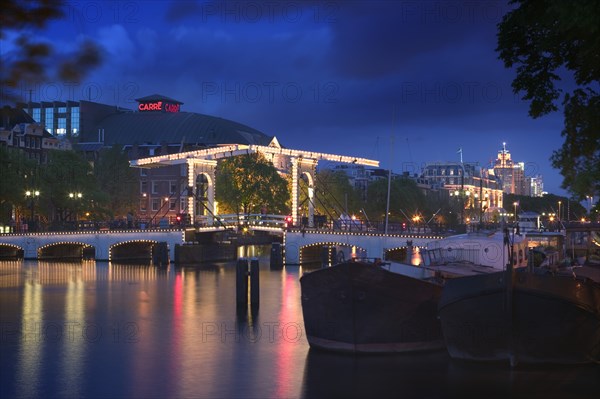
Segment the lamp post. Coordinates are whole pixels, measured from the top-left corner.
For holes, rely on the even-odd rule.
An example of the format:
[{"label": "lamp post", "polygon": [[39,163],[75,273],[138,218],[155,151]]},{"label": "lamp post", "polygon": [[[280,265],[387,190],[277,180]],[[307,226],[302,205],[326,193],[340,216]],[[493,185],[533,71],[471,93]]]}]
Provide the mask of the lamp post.
[{"label": "lamp post", "polygon": [[34,225],[34,212],[35,200],[39,198],[40,194],[41,193],[37,190],[27,190],[25,194],[26,198],[29,199],[30,203],[30,221],[28,230],[30,231],[34,231],[35,230]]},{"label": "lamp post", "polygon": [[593,200],[593,196],[586,195],[587,202],[586,206],[588,215],[591,216],[590,211],[591,213],[591,207]]},{"label": "lamp post", "polygon": [[[489,208],[489,194],[487,193],[484,194],[484,199],[481,203],[480,214],[480,220],[483,221],[483,212]],[[487,218],[486,219],[487,221]]]},{"label": "lamp post", "polygon": [[518,202],[515,201],[513,204],[514,208],[514,222],[517,222],[517,210]]},{"label": "lamp post", "polygon": [[[69,198],[73,200],[81,200],[82,196],[82,193],[78,192],[73,193],[72,191],[70,194],[69,192]],[[76,208],[75,217],[75,222],[77,225],[78,221],[78,204],[75,204]]]},{"label": "lamp post", "polygon": [[558,202],[558,220],[560,224],[561,218],[561,203],[563,202],[559,201]]}]

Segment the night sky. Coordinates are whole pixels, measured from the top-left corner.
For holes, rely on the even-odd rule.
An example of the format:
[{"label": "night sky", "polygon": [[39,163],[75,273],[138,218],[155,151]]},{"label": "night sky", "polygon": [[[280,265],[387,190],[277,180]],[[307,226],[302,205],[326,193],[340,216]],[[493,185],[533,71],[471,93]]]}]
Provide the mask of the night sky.
[{"label": "night sky", "polygon": [[549,156],[562,145],[562,111],[533,121],[528,115],[528,104],[512,93],[511,82],[516,72],[506,69],[495,53],[497,24],[511,7],[504,1],[347,1],[339,2],[281,1],[175,2],[159,1],[78,1],[70,2],[66,19],[59,20],[37,35],[54,43],[63,52],[71,51],[83,38],[91,38],[104,49],[104,63],[77,86],[49,83],[36,88],[32,93],[33,101],[59,101],[87,99],[134,109],[134,98],[159,93],[183,102],[182,111],[196,112],[235,120],[277,137],[284,147],[377,159],[385,169],[391,166],[394,172],[418,172],[426,162],[461,160],[457,149],[462,148],[464,161],[488,165],[505,142],[514,159],[526,163],[526,175],[543,175],[545,191],[562,195],[560,174],[550,166]]}]

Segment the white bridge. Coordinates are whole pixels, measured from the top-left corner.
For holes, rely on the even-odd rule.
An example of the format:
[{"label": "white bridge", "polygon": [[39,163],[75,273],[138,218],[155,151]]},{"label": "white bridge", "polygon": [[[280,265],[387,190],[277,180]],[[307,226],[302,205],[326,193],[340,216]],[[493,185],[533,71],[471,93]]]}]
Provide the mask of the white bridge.
[{"label": "white bridge", "polygon": [[[49,232],[18,234],[0,234],[0,254],[14,256],[19,253],[23,259],[84,258],[113,261],[130,261],[152,259],[158,247],[162,246],[164,251],[168,251],[168,257],[172,262],[175,258],[175,246],[186,243],[186,230],[180,229],[146,229],[140,230]],[[263,218],[254,216],[245,218],[240,226],[253,230],[261,230],[276,234],[283,234],[284,261],[286,265],[295,265],[322,260],[326,251],[331,263],[345,259],[356,258],[385,258],[392,253],[409,246],[423,248],[430,242],[441,239],[441,236],[408,234],[385,234],[373,232],[338,230],[305,230],[294,229],[287,231],[281,228],[282,219]],[[189,233],[225,231],[226,226],[214,226],[187,230]],[[224,218],[226,224],[240,223],[239,218],[233,222]]]},{"label": "white bridge", "polygon": [[315,230],[304,231],[295,229],[284,234],[285,265],[295,265],[322,259],[324,250],[327,252],[327,256],[332,262],[356,258],[376,258],[385,259],[387,254],[410,246],[414,247],[425,248],[429,242],[441,239],[441,236],[408,234],[402,234],[394,235],[377,233],[345,231]]},{"label": "white bridge", "polygon": [[[94,231],[60,232],[17,234],[8,234],[0,235],[0,248],[11,249],[15,252],[21,252],[24,259],[80,258],[89,258],[99,260],[113,260],[117,258],[125,260],[144,258],[151,259],[157,244],[165,242],[169,252],[169,260],[174,260],[174,249],[176,244],[183,244],[185,237],[185,231],[177,229],[157,229],[153,230]],[[116,253],[121,254],[115,257]]]}]

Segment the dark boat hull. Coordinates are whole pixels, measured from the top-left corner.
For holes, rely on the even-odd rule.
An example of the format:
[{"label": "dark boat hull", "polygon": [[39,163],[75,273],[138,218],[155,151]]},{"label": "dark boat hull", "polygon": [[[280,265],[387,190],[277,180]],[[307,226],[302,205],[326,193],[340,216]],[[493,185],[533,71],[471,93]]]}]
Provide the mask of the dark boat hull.
[{"label": "dark boat hull", "polygon": [[502,272],[447,280],[439,307],[439,314],[446,346],[451,358],[480,361],[499,361],[508,360],[513,365],[520,362],[530,363],[580,364],[600,361],[600,286],[596,283],[545,274],[521,272],[513,273],[512,295],[510,300],[507,295],[506,273]]},{"label": "dark boat hull", "polygon": [[430,350],[443,348],[443,339],[437,313],[437,306],[443,289],[440,285],[390,272],[372,264],[357,262],[349,262],[304,274],[300,280],[302,293],[302,308],[307,339],[311,347],[342,352],[363,353],[379,353]]}]

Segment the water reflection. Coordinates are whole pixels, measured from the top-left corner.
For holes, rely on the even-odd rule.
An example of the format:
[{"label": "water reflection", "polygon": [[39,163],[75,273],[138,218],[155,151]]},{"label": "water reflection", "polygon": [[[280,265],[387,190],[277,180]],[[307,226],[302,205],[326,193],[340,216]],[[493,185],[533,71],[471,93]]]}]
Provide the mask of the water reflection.
[{"label": "water reflection", "polygon": [[260,308],[237,312],[234,261],[181,267],[103,263],[0,262],[0,321],[2,328],[0,383],[2,397],[121,397],[144,398],[182,397],[217,398],[274,397],[296,398],[343,397],[424,397],[471,396],[475,393],[482,397],[505,396],[585,397],[598,388],[597,368],[525,369],[511,370],[506,367],[486,367],[456,363],[449,360],[445,351],[408,355],[378,356],[349,356],[309,350],[303,327],[299,278],[306,269],[302,267],[286,267],[281,270],[270,270],[268,252],[257,252],[260,266]]},{"label": "water reflection", "polygon": [[61,370],[60,387],[61,395],[72,397],[81,397],[82,372],[85,352],[83,337],[94,340],[98,338],[99,332],[90,325],[86,324],[85,305],[85,287],[84,282],[80,275],[67,282],[67,288],[65,306],[65,321],[61,339],[63,346],[61,351],[62,355],[62,361],[59,370]]},{"label": "water reflection", "polygon": [[17,362],[17,368],[18,396],[23,397],[34,397],[39,396],[38,387],[40,385],[39,378],[41,364],[40,360],[44,341],[42,336],[43,332],[43,325],[42,288],[38,282],[27,280],[24,285],[23,302],[19,330],[16,325],[10,326],[16,329],[15,333],[21,331],[19,352]]},{"label": "water reflection", "polygon": [[447,367],[447,357],[444,351],[424,352],[417,356],[404,354],[386,355],[370,355],[358,356],[339,354],[310,349],[306,357],[306,363],[304,371],[302,397],[307,398],[328,398],[332,397],[355,398],[364,398],[373,397],[382,398],[445,397],[444,392],[445,378]]}]

